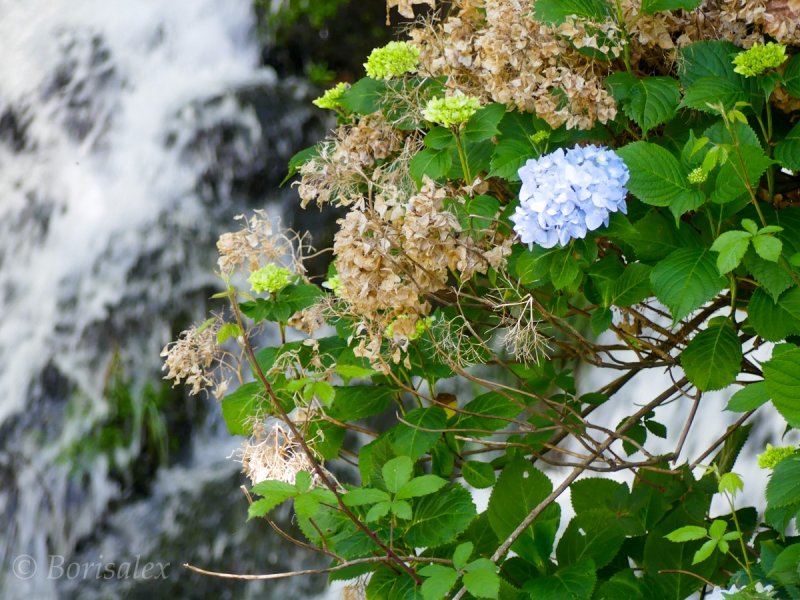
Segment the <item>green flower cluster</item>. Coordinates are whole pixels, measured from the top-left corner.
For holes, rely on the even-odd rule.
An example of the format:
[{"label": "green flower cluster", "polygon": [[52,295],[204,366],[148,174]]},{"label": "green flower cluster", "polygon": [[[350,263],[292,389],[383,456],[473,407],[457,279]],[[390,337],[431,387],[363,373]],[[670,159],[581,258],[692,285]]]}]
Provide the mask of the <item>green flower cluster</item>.
[{"label": "green flower cluster", "polygon": [[734,71],[746,77],[753,77],[759,75],[769,69],[779,67],[787,58],[785,45],[770,42],[765,45],[761,44],[756,44],[749,49],[738,54],[734,57],[733,62],[736,65]]},{"label": "green flower cluster", "polygon": [[795,446],[775,447],[768,443],[765,452],[762,454],[758,455],[758,466],[765,469],[774,469],[779,462],[792,455],[798,450]]},{"label": "green flower cluster", "polygon": [[477,111],[480,107],[480,102],[478,98],[473,96],[467,96],[462,93],[458,92],[455,95],[431,99],[427,104],[423,112],[423,116],[427,121],[441,125],[445,127],[449,127],[467,122]]},{"label": "green flower cluster", "polygon": [[540,130],[530,136],[531,141],[536,144],[541,143],[549,139],[551,133],[545,130]]},{"label": "green flower cluster", "polygon": [[344,82],[340,82],[335,86],[327,90],[323,95],[312,101],[313,104],[320,108],[324,109],[335,110],[341,107],[340,99],[350,86]]},{"label": "green flower cluster", "polygon": [[697,167],[690,172],[687,176],[687,179],[690,184],[701,184],[705,182],[707,178],[708,174],[701,167]]},{"label": "green flower cluster", "polygon": [[373,49],[364,65],[368,77],[378,80],[388,80],[416,70],[419,62],[420,50],[409,43],[393,41],[381,48]]},{"label": "green flower cluster", "polygon": [[322,286],[326,288],[331,290],[335,296],[340,296],[341,285],[341,281],[338,274],[329,278],[329,279],[322,283]]},{"label": "green flower cluster", "polygon": [[251,285],[253,291],[257,293],[268,292],[272,294],[277,293],[288,285],[292,283],[295,278],[294,273],[285,267],[281,267],[275,264],[269,264],[254,272],[248,277],[248,281]]}]

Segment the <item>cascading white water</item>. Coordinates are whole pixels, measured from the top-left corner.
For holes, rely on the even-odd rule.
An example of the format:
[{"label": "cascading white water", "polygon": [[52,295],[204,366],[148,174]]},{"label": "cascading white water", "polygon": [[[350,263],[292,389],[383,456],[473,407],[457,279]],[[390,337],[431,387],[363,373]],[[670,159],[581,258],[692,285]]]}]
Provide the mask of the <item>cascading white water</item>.
[{"label": "cascading white water", "polygon": [[[106,560],[126,560],[132,553],[153,551],[156,532],[137,520],[147,513],[153,522],[170,522],[169,481],[190,480],[196,485],[174,486],[185,506],[210,483],[236,491],[235,463],[220,464],[236,442],[209,426],[185,447],[207,451],[162,474],[151,499],[144,499],[117,518],[117,531],[128,518],[130,535],[109,536],[120,544],[141,544],[124,555],[96,537],[120,493],[119,485],[109,478],[108,458],[99,454],[77,482],[61,455],[109,410],[103,396],[109,360],[119,350],[129,372],[155,377],[160,347],[172,337],[171,324],[179,315],[200,318],[206,307],[180,305],[191,294],[213,285],[213,242],[219,231],[231,228],[230,215],[247,210],[246,192],[236,189],[244,171],[261,169],[273,150],[282,170],[310,108],[292,109],[306,95],[300,82],[279,82],[272,70],[259,68],[251,0],[147,0],[133,3],[116,0],[0,0],[0,213],[0,535],[0,598],[55,598],[70,593],[72,583],[47,577],[48,556],[99,558],[92,545],[106,550]],[[13,560],[27,554],[38,564],[37,574],[13,572]],[[265,91],[272,116],[259,115],[258,107],[242,97]],[[77,396],[83,400],[78,415],[65,409]],[[105,584],[103,598],[116,593]],[[266,119],[276,131],[262,131]]]}]

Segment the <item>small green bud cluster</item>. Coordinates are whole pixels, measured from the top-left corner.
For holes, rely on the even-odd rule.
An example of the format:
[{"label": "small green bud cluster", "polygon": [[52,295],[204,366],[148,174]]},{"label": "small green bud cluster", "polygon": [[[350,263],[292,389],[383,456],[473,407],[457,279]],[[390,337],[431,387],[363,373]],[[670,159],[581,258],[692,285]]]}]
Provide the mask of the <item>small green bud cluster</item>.
[{"label": "small green bud cluster", "polygon": [[543,142],[550,138],[550,132],[544,130],[540,130],[530,136],[531,142],[538,144]]},{"label": "small green bud cluster", "polygon": [[313,101],[313,104],[322,109],[335,110],[341,107],[340,100],[349,87],[348,83],[341,82],[329,89],[321,96]]},{"label": "small green bud cluster", "polygon": [[707,178],[708,173],[704,171],[701,167],[697,167],[688,174],[687,179],[690,184],[701,184],[705,182]]},{"label": "small green bud cluster", "polygon": [[326,288],[331,290],[335,296],[340,296],[341,285],[341,281],[338,274],[331,277],[321,284]]},{"label": "small green bud cluster", "polygon": [[792,455],[798,450],[795,446],[775,447],[768,443],[765,452],[762,454],[758,455],[758,466],[764,469],[774,469],[779,462]]},{"label": "small green bud cluster", "polygon": [[408,42],[400,42],[394,41],[381,48],[373,49],[364,65],[368,77],[378,80],[388,80],[416,70],[419,62],[420,50]]},{"label": "small green bud cluster", "polygon": [[448,127],[465,123],[475,114],[480,107],[480,102],[477,97],[465,95],[457,91],[456,95],[434,98],[429,101],[423,112],[423,116],[427,121]]},{"label": "small green bud cluster", "polygon": [[254,292],[259,293],[268,292],[273,294],[278,292],[293,282],[295,278],[295,274],[288,269],[271,263],[260,269],[251,273],[248,280]]},{"label": "small green bud cluster", "polygon": [[779,67],[787,58],[785,45],[770,42],[765,45],[761,44],[756,44],[749,49],[738,54],[734,57],[733,62],[736,65],[734,71],[746,77],[753,77],[759,75],[769,69]]}]

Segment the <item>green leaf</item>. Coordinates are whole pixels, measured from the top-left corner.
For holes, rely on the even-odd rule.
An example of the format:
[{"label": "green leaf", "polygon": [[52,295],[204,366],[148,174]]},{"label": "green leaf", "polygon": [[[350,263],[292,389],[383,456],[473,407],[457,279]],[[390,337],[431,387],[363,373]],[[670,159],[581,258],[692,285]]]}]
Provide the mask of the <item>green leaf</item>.
[{"label": "green leaf", "polygon": [[606,0],[537,0],[534,5],[534,18],[541,23],[559,25],[565,21],[569,16],[574,15],[596,21],[602,21],[613,14],[611,5]]},{"label": "green leaf", "polygon": [[463,569],[472,554],[475,545],[471,542],[465,542],[458,545],[453,554],[453,564],[455,568],[459,570]]},{"label": "green leaf", "polygon": [[586,478],[577,481],[570,486],[571,502],[576,514],[582,514],[593,511],[599,507],[604,507],[614,511],[617,507],[623,506],[628,503],[629,491],[626,484],[607,479],[595,478]]},{"label": "green leaf", "polygon": [[718,541],[714,540],[707,540],[695,553],[693,557],[692,564],[694,565],[704,561],[708,559],[713,553],[717,546]]},{"label": "green leaf", "polygon": [[679,50],[679,73],[683,87],[688,87],[700,78],[715,76],[724,78],[734,82],[743,82],[743,77],[735,72],[731,56],[742,49],[727,41],[703,41],[691,44]]},{"label": "green leaf", "polygon": [[664,537],[672,542],[679,543],[688,541],[704,539],[708,533],[704,527],[689,525],[676,529]]},{"label": "green leaf", "polygon": [[495,431],[509,426],[508,420],[518,416],[522,408],[518,402],[514,402],[508,395],[497,392],[488,392],[475,398],[463,407],[463,414],[456,414],[450,420],[448,427],[467,430],[473,429]]},{"label": "green leaf", "polygon": [[627,98],[623,103],[623,110],[628,117],[635,122],[645,133],[657,126],[669,121],[674,116],[680,101],[680,87],[678,81],[670,77],[644,77],[628,90]]},{"label": "green leaf", "polygon": [[326,489],[317,488],[307,493],[300,494],[295,497],[294,504],[295,513],[300,517],[304,517],[311,518],[317,515],[320,510],[320,505],[322,501],[328,504],[336,504],[336,499],[332,492]]},{"label": "green leaf", "polygon": [[495,471],[491,464],[477,461],[466,461],[462,466],[462,475],[467,483],[477,489],[483,489],[491,487],[495,482]]},{"label": "green leaf", "polygon": [[726,281],[719,273],[710,250],[706,249],[687,248],[676,250],[656,265],[651,273],[650,280],[656,297],[670,309],[676,323],[714,297],[724,288]]},{"label": "green leaf", "polygon": [[396,499],[404,499],[425,496],[434,493],[446,485],[447,481],[444,479],[435,475],[422,475],[413,479],[401,487],[397,492]]},{"label": "green leaf", "polygon": [[[726,472],[719,477],[718,488],[719,493],[726,493],[734,496],[745,487],[742,478],[737,474],[733,472]],[[714,537],[713,526],[710,530],[710,534]],[[732,539],[727,537],[724,539]]]},{"label": "green leaf", "polygon": [[575,516],[568,525],[562,536],[557,548],[556,556],[560,565],[573,564],[583,560],[590,559],[598,569],[607,565],[613,560],[626,538],[623,526],[617,516],[604,508],[597,508]]},{"label": "green leaf", "polygon": [[438,150],[424,149],[413,156],[409,164],[409,171],[417,186],[421,186],[424,176],[426,176],[434,180],[444,177],[452,167],[452,160],[450,151],[448,149]]},{"label": "green leaf", "polygon": [[[387,409],[396,390],[382,386],[360,385],[353,385],[349,386],[336,386],[334,400],[329,412],[330,416],[341,421],[353,421],[382,413]],[[345,364],[340,366],[345,369]]]},{"label": "green leaf", "polygon": [[255,485],[252,491],[256,494],[264,497],[249,505],[248,514],[248,519],[264,516],[269,513],[272,509],[293,496],[298,492],[292,484],[274,480],[267,480]]},{"label": "green leaf", "polygon": [[390,506],[392,514],[401,519],[406,520],[410,520],[413,514],[411,506],[407,501],[403,500],[399,500],[395,499],[397,500],[392,501]]},{"label": "green leaf", "polygon": [[[490,497],[488,508],[489,523],[499,539],[505,539],[552,490],[552,484],[546,475],[521,458],[516,458],[507,464],[497,481]],[[543,513],[520,537],[511,548],[529,562],[543,566],[548,563],[559,520],[559,507],[555,503]],[[511,497],[514,501],[508,502]]]},{"label": "green leaf", "polygon": [[725,274],[733,270],[740,264],[746,253],[749,246],[752,235],[746,231],[734,230],[722,233],[713,243],[711,250],[719,253],[716,263],[720,273]]},{"label": "green leaf", "polygon": [[362,378],[360,379],[371,377],[379,372],[371,368],[367,368],[356,365],[348,364],[342,364],[337,362],[334,369],[338,375],[340,375],[343,379],[348,380],[355,378]]},{"label": "green leaf", "polygon": [[468,200],[466,204],[466,208],[470,216],[470,229],[478,231],[491,228],[495,216],[500,208],[500,203],[498,199],[492,196],[484,195],[479,195]]},{"label": "green leaf", "polygon": [[293,155],[289,161],[287,174],[280,184],[281,187],[298,172],[303,165],[313,158],[319,155],[320,149],[320,145],[318,144],[302,150]]},{"label": "green leaf", "polygon": [[330,405],[335,396],[335,388],[330,384],[324,381],[317,381],[311,385],[312,394],[316,396],[323,405]]},{"label": "green leaf", "polygon": [[428,599],[423,596],[421,586],[417,587],[413,579],[404,574],[399,574],[393,569],[386,567],[380,567],[372,574],[366,589],[366,596],[368,600],[417,600]]},{"label": "green leaf", "polygon": [[792,427],[800,428],[800,348],[794,348],[773,356],[768,362],[764,363],[763,368],[766,389],[775,407]]},{"label": "green leaf", "polygon": [[399,456],[390,460],[385,463],[382,468],[382,475],[388,491],[392,493],[397,493],[403,485],[405,485],[411,478],[413,470],[413,460],[407,456]]},{"label": "green leaf", "polygon": [[241,386],[224,398],[222,402],[222,414],[228,429],[232,435],[252,435],[253,418],[262,402],[261,394],[264,390],[259,382],[251,382]]},{"label": "green leaf", "polygon": [[537,156],[537,152],[529,140],[510,139],[501,139],[495,147],[490,164],[491,168],[489,175],[491,177],[499,177],[507,179],[511,181],[519,181],[518,171],[529,159]]},{"label": "green leaf", "polygon": [[761,287],[755,291],[748,305],[748,321],[759,336],[768,341],[780,341],[793,334],[800,334],[800,288],[793,287],[779,297],[776,303]]},{"label": "green leaf", "polygon": [[568,288],[572,285],[580,274],[580,269],[577,259],[576,261],[569,247],[564,249],[552,262],[550,272],[551,280],[554,287],[557,290]]},{"label": "green leaf", "polygon": [[372,79],[368,77],[364,77],[357,82],[350,86],[348,90],[341,96],[340,104],[352,112],[364,115],[371,114],[377,111],[380,107],[380,102],[386,90],[386,86],[385,82]]},{"label": "green leaf", "polygon": [[800,55],[796,54],[786,63],[783,75],[783,85],[789,93],[797,98],[800,98]]},{"label": "green leaf", "polygon": [[434,548],[453,542],[459,534],[465,530],[476,515],[476,510],[470,493],[460,485],[451,485],[434,494],[423,497],[417,502],[411,523],[404,537],[404,542],[412,547],[423,547]]},{"label": "green leaf", "polygon": [[217,343],[221,344],[225,343],[228,339],[237,337],[241,334],[241,330],[238,324],[232,323],[226,323],[218,330],[217,335]]},{"label": "green leaf", "polygon": [[506,108],[505,104],[495,103],[491,103],[478,110],[469,120],[465,126],[462,134],[465,140],[469,142],[478,142],[489,139],[500,133],[498,126],[505,114]]},{"label": "green leaf", "polygon": [[[785,167],[795,172],[800,171],[800,123],[797,123],[789,132],[784,139],[775,146],[774,151],[774,156],[781,166]],[[796,60],[800,55],[796,55]]]},{"label": "green leaf", "polygon": [[638,86],[640,80],[633,75],[624,71],[618,71],[611,74],[605,79],[605,83],[611,92],[614,99],[619,103],[625,102],[630,98],[631,92],[634,88]]},{"label": "green leaf", "polygon": [[690,108],[712,114],[719,114],[714,105],[721,104],[726,111],[732,110],[737,102],[746,102],[749,98],[748,94],[735,81],[716,76],[698,78],[686,88],[684,98],[680,106]]},{"label": "green leaf", "polygon": [[766,156],[760,146],[754,145],[742,145],[739,149],[741,159],[736,152],[732,152],[728,159],[721,167],[715,179],[715,187],[711,197],[712,202],[719,204],[730,202],[748,194],[747,180],[752,187],[756,187],[761,177],[766,170],[774,161]]},{"label": "green leaf", "polygon": [[630,178],[627,185],[629,190],[644,203],[654,206],[669,206],[677,201],[695,205],[702,202],[703,192],[691,187],[679,162],[669,151],[658,145],[641,141],[625,145],[618,152],[630,170]]},{"label": "green leaf", "polygon": [[641,6],[641,14],[653,14],[662,11],[672,11],[682,9],[687,11],[691,11],[695,9],[700,5],[702,0],[643,0]]},{"label": "green leaf", "polygon": [[431,129],[426,135],[424,139],[424,145],[428,148],[435,150],[442,150],[451,146],[454,142],[453,132],[447,128],[437,126]]},{"label": "green leaf", "polygon": [[770,398],[764,381],[760,381],[749,384],[734,394],[727,403],[726,410],[734,412],[747,412],[755,409],[767,402]]},{"label": "green leaf", "polygon": [[318,286],[311,284],[290,284],[280,291],[278,295],[281,302],[287,304],[292,312],[300,311],[309,307],[317,303],[326,294]]},{"label": "green leaf", "polygon": [[727,523],[723,520],[719,519],[715,519],[710,526],[708,531],[710,539],[717,540],[722,539],[722,535],[723,536],[727,528]]},{"label": "green leaf", "polygon": [[800,564],[800,544],[793,544],[784,549],[775,559],[767,575],[770,578],[778,581],[785,586],[789,585],[796,586],[800,583],[800,570],[797,569]]},{"label": "green leaf", "polygon": [[778,262],[782,251],[782,242],[777,238],[767,235],[758,235],[753,238],[753,243],[754,249],[759,256],[765,260],[772,262]]},{"label": "green leaf", "polygon": [[447,415],[441,407],[417,408],[407,413],[404,418],[405,423],[400,423],[395,427],[392,446],[398,455],[406,455],[415,461],[428,452],[442,435],[441,430],[445,429],[447,421]]},{"label": "green leaf", "polygon": [[384,501],[375,504],[370,508],[365,517],[366,522],[373,522],[381,519],[387,516],[391,508],[391,501]]},{"label": "green leaf", "polygon": [[358,506],[380,502],[385,502],[390,500],[389,494],[382,490],[371,488],[356,488],[346,493],[342,498],[345,505],[350,506]]},{"label": "green leaf", "polygon": [[497,598],[499,593],[500,579],[497,573],[497,567],[491,560],[484,558],[480,558],[468,564],[465,568],[466,573],[463,577],[464,585],[470,593],[477,598]]},{"label": "green leaf", "polygon": [[735,381],[740,369],[743,356],[740,342],[733,326],[728,319],[714,322],[693,338],[681,355],[681,363],[689,380],[701,391],[707,391],[723,389]]},{"label": "green leaf", "polygon": [[551,575],[541,577],[528,581],[524,586],[524,591],[528,593],[530,598],[538,600],[588,600],[592,595],[597,579],[594,565],[588,560],[561,568]]},{"label": "green leaf", "polygon": [[457,572],[452,568],[436,564],[430,564],[419,570],[419,574],[426,578],[421,587],[422,594],[424,600],[440,600],[446,597],[458,578]]},{"label": "green leaf", "polygon": [[754,277],[758,283],[772,298],[774,302],[777,302],[781,294],[794,284],[791,275],[778,264],[764,260],[753,252],[749,252],[745,257],[744,262],[745,266]]}]

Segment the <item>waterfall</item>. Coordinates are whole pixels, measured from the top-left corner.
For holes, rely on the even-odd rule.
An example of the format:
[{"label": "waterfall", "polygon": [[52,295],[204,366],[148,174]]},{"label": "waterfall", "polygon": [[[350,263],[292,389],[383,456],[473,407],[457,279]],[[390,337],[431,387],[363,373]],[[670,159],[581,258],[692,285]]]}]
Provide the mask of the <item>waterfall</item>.
[{"label": "waterfall", "polygon": [[[160,377],[159,349],[172,337],[175,322],[204,319],[206,297],[215,285],[213,247],[217,234],[234,227],[232,216],[267,203],[266,189],[275,188],[293,151],[319,137],[320,126],[308,103],[309,87],[301,81],[279,81],[272,70],[258,67],[259,50],[250,0],[150,0],[134,3],[111,0],[3,0],[0,4],[0,32],[4,50],[0,66],[0,375],[0,597],[70,598],[79,585],[82,597],[113,597],[124,589],[128,595],[142,581],[87,581],[53,578],[48,569],[54,555],[66,560],[124,562],[140,554],[172,562],[170,581],[198,582],[181,574],[180,557],[218,558],[245,540],[229,533],[246,527],[246,508],[234,462],[224,460],[237,442],[220,429],[219,409],[209,400],[208,418],[181,441],[182,460],[159,473],[148,495],[130,500],[110,474],[109,456],[99,452],[77,476],[64,458],[110,411],[104,395],[113,357],[119,356],[136,389]],[[274,547],[252,557],[261,565],[304,561]],[[193,521],[204,508],[209,514],[231,512],[227,532],[210,516],[204,528]],[[39,567],[35,574],[14,572],[15,560],[25,555]],[[135,461],[137,446],[115,448],[124,460]],[[181,589],[179,597],[206,597],[199,585],[197,593]],[[210,487],[219,505],[206,504]],[[270,191],[274,207],[281,198]],[[181,528],[193,530],[192,541]]]}]

